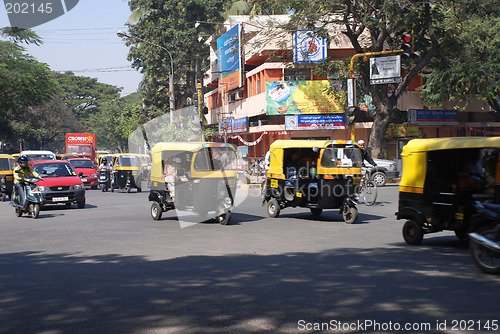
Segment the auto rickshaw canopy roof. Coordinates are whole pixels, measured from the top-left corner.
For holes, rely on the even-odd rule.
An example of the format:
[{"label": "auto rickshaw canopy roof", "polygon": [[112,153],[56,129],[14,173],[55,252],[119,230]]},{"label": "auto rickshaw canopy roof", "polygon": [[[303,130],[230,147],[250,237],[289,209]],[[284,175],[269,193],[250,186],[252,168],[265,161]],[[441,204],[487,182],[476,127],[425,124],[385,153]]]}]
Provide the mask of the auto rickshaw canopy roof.
[{"label": "auto rickshaw canopy roof", "polygon": [[155,155],[155,153],[165,151],[180,151],[195,152],[203,148],[212,147],[226,147],[236,151],[233,145],[226,143],[204,142],[161,142],[154,145],[152,151],[152,155]]},{"label": "auto rickshaw canopy roof", "polygon": [[445,138],[413,139],[404,146],[401,155],[403,158],[403,169],[402,178],[400,184],[400,191],[423,193],[427,169],[427,152],[445,150],[470,149],[495,148],[500,148],[500,137],[447,137]]}]

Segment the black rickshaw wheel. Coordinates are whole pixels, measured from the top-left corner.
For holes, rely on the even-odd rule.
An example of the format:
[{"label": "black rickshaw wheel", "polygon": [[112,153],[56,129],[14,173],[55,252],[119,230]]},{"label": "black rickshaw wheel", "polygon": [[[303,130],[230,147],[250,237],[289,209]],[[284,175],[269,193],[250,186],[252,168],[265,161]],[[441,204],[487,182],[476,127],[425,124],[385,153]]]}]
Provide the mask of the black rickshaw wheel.
[{"label": "black rickshaw wheel", "polygon": [[279,216],[280,212],[280,207],[278,201],[274,198],[272,198],[268,201],[267,206],[267,211],[268,215],[272,218],[275,218]]},{"label": "black rickshaw wheel", "polygon": [[226,212],[218,216],[217,217],[218,222],[222,225],[228,225],[230,223],[231,219],[231,211],[226,211]]},{"label": "black rickshaw wheel", "polygon": [[324,209],[316,208],[311,208],[310,210],[312,214],[312,215],[317,216],[321,215],[323,210]]},{"label": "black rickshaw wheel", "polygon": [[358,211],[356,207],[354,206],[350,206],[347,204],[343,204],[346,205],[342,213],[344,221],[348,224],[351,224],[355,223],[358,217]]},{"label": "black rickshaw wheel", "polygon": [[402,232],[403,236],[403,237],[406,243],[410,245],[419,245],[423,239],[424,232],[422,227],[420,224],[413,220],[409,220],[404,224]]},{"label": "black rickshaw wheel", "polygon": [[[470,244],[470,251],[474,262],[479,269],[486,273],[493,274],[500,274],[500,256],[496,252],[485,247],[476,242],[471,239]],[[485,226],[474,232],[488,239],[494,240],[495,236],[496,238],[495,226]]]},{"label": "black rickshaw wheel", "polygon": [[153,202],[151,206],[151,215],[153,220],[160,220],[162,216],[163,211],[161,205],[157,202]]}]

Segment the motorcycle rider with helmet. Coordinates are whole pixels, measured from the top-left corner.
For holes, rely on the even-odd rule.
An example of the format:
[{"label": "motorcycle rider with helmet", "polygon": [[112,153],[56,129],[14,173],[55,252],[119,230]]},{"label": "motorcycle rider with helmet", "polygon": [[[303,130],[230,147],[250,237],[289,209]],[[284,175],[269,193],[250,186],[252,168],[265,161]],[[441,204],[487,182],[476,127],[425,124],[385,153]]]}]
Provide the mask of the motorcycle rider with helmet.
[{"label": "motorcycle rider with helmet", "polygon": [[111,171],[112,169],[112,168],[107,162],[107,158],[104,157],[101,162],[101,163],[98,168],[98,171]]},{"label": "motorcycle rider with helmet", "polygon": [[27,156],[23,154],[17,159],[18,165],[14,169],[14,186],[13,190],[14,194],[14,202],[20,206],[24,206],[26,199],[23,178],[32,175],[38,178],[41,178],[40,174],[35,171],[29,164],[29,160]]}]

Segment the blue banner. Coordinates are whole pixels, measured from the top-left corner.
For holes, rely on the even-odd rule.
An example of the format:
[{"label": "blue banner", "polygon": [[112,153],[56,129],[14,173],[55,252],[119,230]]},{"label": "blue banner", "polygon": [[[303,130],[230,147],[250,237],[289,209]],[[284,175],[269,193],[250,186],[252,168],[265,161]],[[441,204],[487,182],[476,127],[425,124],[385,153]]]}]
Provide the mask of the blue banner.
[{"label": "blue banner", "polygon": [[286,130],[313,130],[336,129],[345,129],[345,123],[343,114],[338,114],[336,115],[307,115],[289,116],[285,116],[285,126]]}]

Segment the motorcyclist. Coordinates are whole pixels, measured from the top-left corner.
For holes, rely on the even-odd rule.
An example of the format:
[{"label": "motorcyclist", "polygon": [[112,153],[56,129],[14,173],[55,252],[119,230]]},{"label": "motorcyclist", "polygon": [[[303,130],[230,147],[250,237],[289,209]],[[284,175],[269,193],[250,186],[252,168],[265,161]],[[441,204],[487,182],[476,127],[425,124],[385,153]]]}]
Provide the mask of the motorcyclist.
[{"label": "motorcyclist", "polygon": [[111,171],[112,169],[112,167],[107,163],[107,159],[105,158],[103,158],[100,165],[99,164],[98,171]]},{"label": "motorcyclist", "polygon": [[17,159],[18,165],[14,169],[14,189],[13,187],[14,195],[14,203],[19,205],[24,206],[26,199],[23,178],[32,175],[38,178],[41,178],[40,174],[35,171],[29,164],[29,160],[27,156],[23,154]]}]

